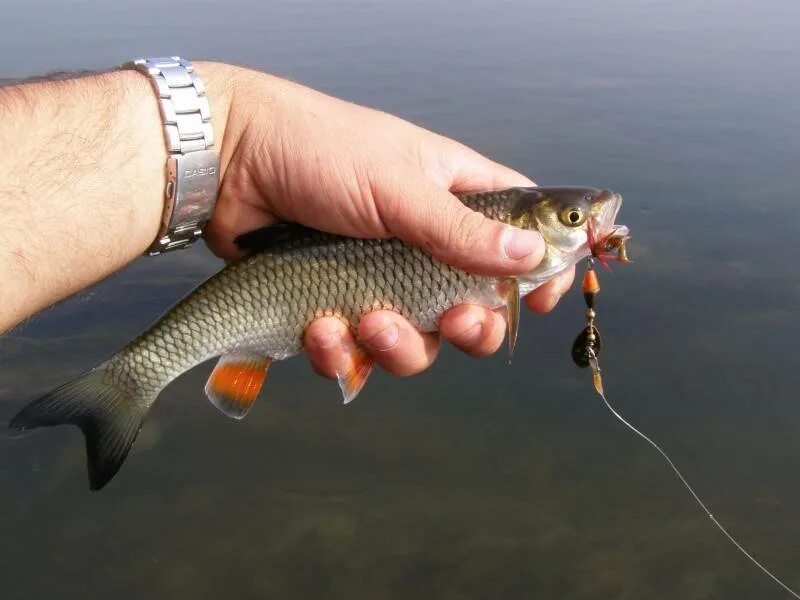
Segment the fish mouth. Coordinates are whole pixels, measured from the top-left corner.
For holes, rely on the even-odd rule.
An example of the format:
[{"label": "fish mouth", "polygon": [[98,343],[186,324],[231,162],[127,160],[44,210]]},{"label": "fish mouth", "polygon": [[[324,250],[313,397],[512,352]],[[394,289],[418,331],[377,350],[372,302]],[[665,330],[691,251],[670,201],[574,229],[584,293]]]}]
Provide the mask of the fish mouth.
[{"label": "fish mouth", "polygon": [[596,214],[589,220],[588,227],[589,248],[592,256],[598,259],[604,267],[608,268],[608,261],[616,261],[624,264],[631,262],[627,256],[626,249],[626,242],[630,238],[628,226],[614,223],[622,204],[622,195],[607,190],[602,193],[606,196]]}]

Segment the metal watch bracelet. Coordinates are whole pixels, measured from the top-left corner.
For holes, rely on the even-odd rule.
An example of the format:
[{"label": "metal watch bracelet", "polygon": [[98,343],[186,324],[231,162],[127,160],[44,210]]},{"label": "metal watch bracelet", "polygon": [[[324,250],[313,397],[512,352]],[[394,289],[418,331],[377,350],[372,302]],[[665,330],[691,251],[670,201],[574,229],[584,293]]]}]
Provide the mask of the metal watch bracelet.
[{"label": "metal watch bracelet", "polygon": [[125,64],[123,68],[134,68],[149,77],[156,94],[162,119],[168,155],[164,210],[158,236],[146,253],[152,256],[165,252],[188,247],[201,236],[205,225],[213,213],[219,187],[219,153],[212,149],[214,141],[210,117],[210,109],[204,86],[190,61],[177,57],[160,58],[139,58]]}]

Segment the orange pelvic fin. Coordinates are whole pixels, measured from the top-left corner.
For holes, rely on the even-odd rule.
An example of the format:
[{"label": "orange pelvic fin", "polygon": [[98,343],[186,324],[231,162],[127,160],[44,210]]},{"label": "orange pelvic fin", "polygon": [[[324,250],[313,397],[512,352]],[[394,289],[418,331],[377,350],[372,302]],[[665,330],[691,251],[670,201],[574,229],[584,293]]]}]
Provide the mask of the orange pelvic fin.
[{"label": "orange pelvic fin", "polygon": [[344,403],[347,404],[355,398],[364,386],[373,367],[374,362],[370,356],[362,349],[356,348],[352,354],[348,363],[344,364],[342,368],[336,370],[337,378],[343,397]]},{"label": "orange pelvic fin", "polygon": [[205,392],[212,404],[229,417],[241,420],[247,414],[255,401],[266,377],[267,371],[272,359],[257,353],[237,350],[224,354],[220,359],[211,374],[205,387]]}]

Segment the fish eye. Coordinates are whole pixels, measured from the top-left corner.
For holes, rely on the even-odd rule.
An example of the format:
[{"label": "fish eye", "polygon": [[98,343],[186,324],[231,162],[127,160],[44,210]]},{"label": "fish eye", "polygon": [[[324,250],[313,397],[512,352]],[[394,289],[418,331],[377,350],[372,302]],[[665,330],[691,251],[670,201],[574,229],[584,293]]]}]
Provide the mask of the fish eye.
[{"label": "fish eye", "polygon": [[586,215],[579,207],[567,207],[561,212],[560,219],[562,223],[570,227],[576,227],[582,225],[586,220]]}]

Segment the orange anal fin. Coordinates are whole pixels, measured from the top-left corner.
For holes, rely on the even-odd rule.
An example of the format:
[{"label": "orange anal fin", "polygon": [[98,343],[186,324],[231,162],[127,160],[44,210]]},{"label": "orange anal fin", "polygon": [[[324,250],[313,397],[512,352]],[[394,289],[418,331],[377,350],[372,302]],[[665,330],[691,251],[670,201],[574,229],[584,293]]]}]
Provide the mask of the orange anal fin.
[{"label": "orange anal fin", "polygon": [[226,354],[221,357],[211,374],[205,387],[205,392],[211,403],[227,416],[237,419],[242,419],[249,411],[256,399],[266,377],[267,371],[272,359],[259,354],[239,351],[235,351]]},{"label": "orange anal fin", "polygon": [[337,379],[342,393],[344,403],[347,404],[355,398],[364,386],[373,367],[374,362],[370,356],[362,349],[356,348],[354,352],[350,355],[350,359],[340,368],[336,370]]}]

